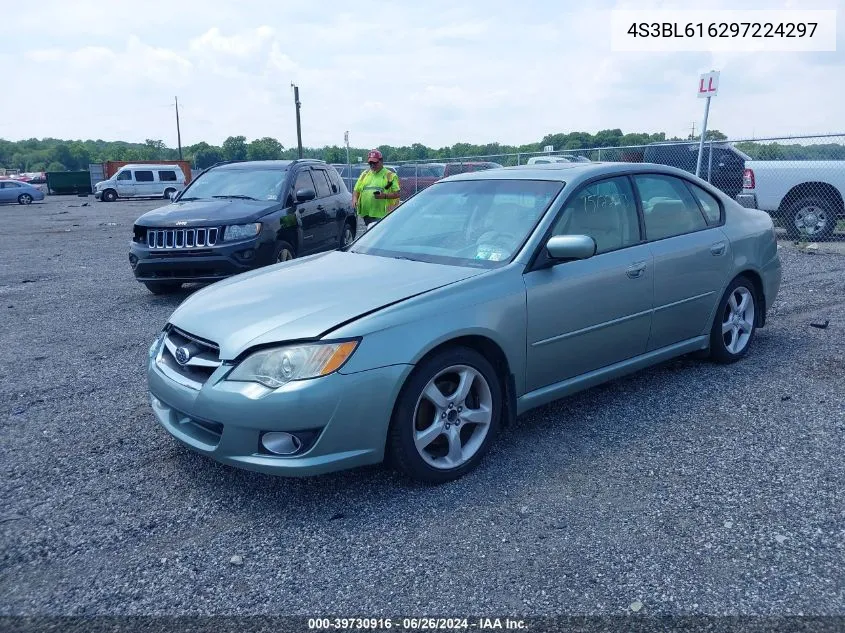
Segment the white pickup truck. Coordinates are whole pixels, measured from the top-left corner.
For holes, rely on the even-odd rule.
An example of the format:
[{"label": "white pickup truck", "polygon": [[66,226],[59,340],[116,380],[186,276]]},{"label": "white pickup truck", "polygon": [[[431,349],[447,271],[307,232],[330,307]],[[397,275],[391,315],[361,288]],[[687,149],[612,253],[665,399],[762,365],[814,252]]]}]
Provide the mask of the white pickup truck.
[{"label": "white pickup truck", "polygon": [[794,239],[803,235],[812,240],[820,240],[832,237],[839,219],[845,218],[843,203],[845,196],[845,161],[836,160],[766,161],[749,160],[745,162],[743,189],[736,197],[737,201],[744,206],[764,210],[782,220],[788,236]]}]

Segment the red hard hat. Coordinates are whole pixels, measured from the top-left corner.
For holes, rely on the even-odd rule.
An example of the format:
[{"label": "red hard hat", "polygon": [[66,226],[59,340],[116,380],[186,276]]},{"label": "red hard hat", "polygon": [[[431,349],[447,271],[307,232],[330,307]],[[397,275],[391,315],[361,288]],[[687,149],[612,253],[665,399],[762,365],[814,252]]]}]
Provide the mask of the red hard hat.
[{"label": "red hard hat", "polygon": [[373,161],[381,161],[383,157],[380,151],[376,149],[372,149],[369,153],[367,158],[368,162]]}]

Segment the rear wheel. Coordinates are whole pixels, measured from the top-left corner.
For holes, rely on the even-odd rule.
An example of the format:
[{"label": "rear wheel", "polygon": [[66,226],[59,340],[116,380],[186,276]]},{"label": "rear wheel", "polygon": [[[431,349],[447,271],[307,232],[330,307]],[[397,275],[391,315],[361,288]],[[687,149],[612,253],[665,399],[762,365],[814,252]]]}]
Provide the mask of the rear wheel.
[{"label": "rear wheel", "polygon": [[102,200],[106,202],[112,202],[116,200],[118,196],[114,190],[109,189],[102,192]]},{"label": "rear wheel", "polygon": [[158,295],[171,294],[180,290],[183,284],[179,282],[144,282],[144,284],[151,293]]},{"label": "rear wheel", "polygon": [[745,356],[752,342],[756,332],[759,304],[754,286],[748,278],[740,276],[731,283],[722,298],[713,323],[710,336],[710,358],[719,363],[733,363]]},{"label": "rear wheel", "polygon": [[830,237],[834,232],[837,221],[836,213],[833,205],[827,200],[818,196],[807,196],[797,201],[788,207],[784,218],[785,226],[788,236],[793,239],[821,240]]},{"label": "rear wheel", "polygon": [[459,347],[441,351],[420,364],[411,375],[400,393],[388,433],[388,453],[393,464],[408,477],[421,482],[435,484],[457,479],[475,468],[488,450],[499,428],[503,402],[501,381],[494,368],[484,356],[471,348]]},{"label": "rear wheel", "polygon": [[24,205],[28,205],[32,203],[33,199],[31,195],[26,193],[19,195],[18,200],[19,204]]},{"label": "rear wheel", "polygon": [[169,188],[165,190],[164,194],[164,198],[169,200],[170,199],[172,194],[175,193],[176,190],[172,188]]}]

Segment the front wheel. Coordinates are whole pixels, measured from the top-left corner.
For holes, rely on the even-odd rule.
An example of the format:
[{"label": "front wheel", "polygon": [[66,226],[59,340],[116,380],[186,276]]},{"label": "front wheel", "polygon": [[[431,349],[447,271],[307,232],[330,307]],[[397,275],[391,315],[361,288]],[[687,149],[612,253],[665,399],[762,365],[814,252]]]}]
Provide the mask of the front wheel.
[{"label": "front wheel", "polygon": [[102,193],[102,200],[106,202],[113,202],[118,198],[117,193],[113,190],[109,189]]},{"label": "front wheel", "polygon": [[295,258],[295,252],[293,247],[288,243],[284,241],[281,241],[277,243],[274,255],[274,263],[280,263],[292,260]]},{"label": "front wheel", "polygon": [[33,197],[29,194],[24,193],[19,196],[18,199],[19,204],[24,205],[28,205],[32,203],[33,201]]},{"label": "front wheel", "polygon": [[356,229],[348,222],[346,222],[343,227],[342,232],[340,243],[341,247],[348,246],[355,238]]},{"label": "front wheel", "polygon": [[748,278],[740,276],[731,283],[722,298],[713,323],[710,336],[710,358],[716,362],[725,364],[735,362],[745,356],[753,340],[756,330],[759,306],[754,286]]},{"label": "front wheel", "polygon": [[437,484],[457,479],[475,468],[488,450],[498,431],[503,407],[502,383],[490,362],[478,352],[470,348],[458,347],[441,351],[420,364],[411,375],[400,393],[388,433],[388,451],[391,462],[408,477],[424,483]]}]

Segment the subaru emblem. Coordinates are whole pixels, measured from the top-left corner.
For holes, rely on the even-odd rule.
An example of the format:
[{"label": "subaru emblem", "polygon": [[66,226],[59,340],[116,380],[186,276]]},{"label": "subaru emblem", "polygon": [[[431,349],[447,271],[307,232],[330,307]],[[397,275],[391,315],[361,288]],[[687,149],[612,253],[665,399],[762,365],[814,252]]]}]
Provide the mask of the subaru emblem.
[{"label": "subaru emblem", "polygon": [[175,351],[175,358],[180,365],[183,365],[187,364],[191,357],[190,352],[187,348],[183,347],[178,347]]}]

